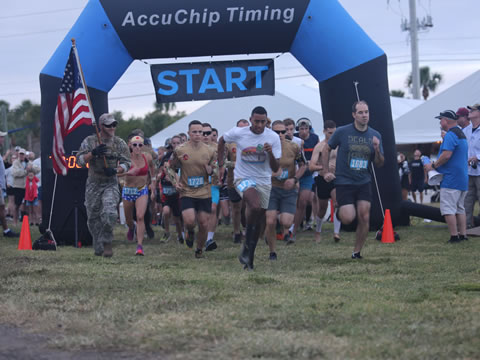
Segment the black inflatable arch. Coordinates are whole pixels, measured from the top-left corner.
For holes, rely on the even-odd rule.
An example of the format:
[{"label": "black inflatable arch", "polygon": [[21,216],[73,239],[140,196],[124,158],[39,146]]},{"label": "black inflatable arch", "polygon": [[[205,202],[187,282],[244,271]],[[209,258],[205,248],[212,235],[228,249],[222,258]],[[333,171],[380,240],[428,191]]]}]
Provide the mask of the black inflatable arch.
[{"label": "black inflatable arch", "polygon": [[[134,59],[187,57],[200,56],[291,52],[298,60],[319,82],[324,119],[334,119],[339,126],[352,122],[351,105],[356,99],[354,82],[359,82],[360,97],[369,103],[371,115],[370,125],[382,134],[386,165],[377,171],[381,196],[385,207],[391,210],[394,223],[399,223],[401,198],[395,151],[395,143],[388,87],[386,55],[362,30],[336,0],[211,0],[199,2],[195,0],[135,0],[90,0],[81,15],[40,74],[42,101],[42,171],[44,224],[48,224],[54,179],[51,163],[52,133],[57,94],[71,45],[70,39],[75,37],[96,117],[108,110],[108,93]],[[83,204],[86,170],[76,170],[58,179],[57,192],[52,218],[52,229],[61,242],[72,243],[76,228],[80,233],[80,240],[87,242],[88,235]],[[84,125],[71,134],[65,141],[67,155],[78,149],[82,139],[94,130]],[[376,194],[372,208],[371,224],[375,227],[381,226],[383,219]]]}]

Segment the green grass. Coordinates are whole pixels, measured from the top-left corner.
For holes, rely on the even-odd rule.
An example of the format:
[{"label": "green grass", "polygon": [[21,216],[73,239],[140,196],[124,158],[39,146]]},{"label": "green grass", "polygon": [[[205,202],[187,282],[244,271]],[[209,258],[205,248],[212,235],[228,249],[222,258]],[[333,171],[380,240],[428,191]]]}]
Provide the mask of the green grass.
[{"label": "green grass", "polygon": [[239,247],[231,242],[231,228],[220,227],[216,236],[220,248],[201,259],[195,260],[193,251],[173,242],[159,244],[160,229],[156,227],[157,239],[145,243],[145,257],[134,257],[135,246],[124,241],[125,229],[118,227],[114,244],[114,257],[110,259],[95,257],[91,248],[62,247],[56,252],[16,251],[18,240],[1,238],[0,287],[0,323],[14,324],[35,333],[51,333],[50,346],[70,350],[90,349],[152,352],[181,359],[303,359],[386,358],[407,359],[430,358],[480,358],[480,269],[478,260],[480,241],[477,237],[455,245],[447,245],[448,233],[446,225],[415,220],[413,226],[396,229],[402,238],[396,244],[382,244],[374,240],[371,232],[361,262],[349,259],[353,247],[354,233],[343,233],[341,242],[337,244],[332,241],[331,225],[326,225],[323,244],[314,244],[312,232],[299,234],[296,245],[287,247],[282,243],[278,244],[278,262],[268,261],[268,249],[263,241],[259,242],[255,272],[244,272],[237,259]]}]

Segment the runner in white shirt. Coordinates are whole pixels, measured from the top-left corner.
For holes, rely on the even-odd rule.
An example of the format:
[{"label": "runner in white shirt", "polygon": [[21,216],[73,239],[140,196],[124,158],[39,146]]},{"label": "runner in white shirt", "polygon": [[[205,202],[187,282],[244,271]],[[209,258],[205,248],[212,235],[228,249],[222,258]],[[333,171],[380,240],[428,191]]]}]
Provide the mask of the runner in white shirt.
[{"label": "runner in white shirt", "polygon": [[236,127],[230,130],[219,140],[218,149],[218,162],[220,169],[220,177],[223,177],[223,172],[225,143],[236,143],[237,155],[234,173],[234,181],[235,189],[247,204],[247,220],[246,239],[239,260],[248,269],[252,270],[255,249],[259,236],[265,225],[265,214],[268,207],[271,188],[271,181],[272,171],[276,172],[279,168],[279,160],[281,156],[281,145],[279,135],[266,127],[267,119],[267,111],[262,107],[256,107],[252,112],[250,119],[251,127]]}]

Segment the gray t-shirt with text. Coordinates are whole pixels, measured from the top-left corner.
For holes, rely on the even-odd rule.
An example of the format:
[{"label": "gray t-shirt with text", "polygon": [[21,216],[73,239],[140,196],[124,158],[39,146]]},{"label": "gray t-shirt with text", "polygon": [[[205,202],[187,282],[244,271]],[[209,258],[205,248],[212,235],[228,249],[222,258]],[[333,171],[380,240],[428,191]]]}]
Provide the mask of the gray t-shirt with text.
[{"label": "gray t-shirt with text", "polygon": [[332,150],[338,147],[336,163],[335,180],[335,185],[361,185],[371,182],[371,177],[369,169],[370,163],[374,158],[375,154],[373,146],[373,137],[376,136],[380,141],[380,150],[383,155],[383,148],[381,136],[379,132],[369,127],[363,132],[356,129],[353,123],[345,126],[338,127],[330,139],[328,144]]}]

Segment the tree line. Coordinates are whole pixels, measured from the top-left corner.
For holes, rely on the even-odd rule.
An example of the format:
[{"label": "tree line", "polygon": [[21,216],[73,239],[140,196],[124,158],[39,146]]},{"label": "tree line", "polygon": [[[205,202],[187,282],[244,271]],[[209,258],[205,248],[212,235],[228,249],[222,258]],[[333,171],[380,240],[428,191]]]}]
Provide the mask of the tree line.
[{"label": "tree line", "polygon": [[[40,122],[41,106],[29,100],[25,100],[16,107],[11,108],[9,103],[0,99],[0,131],[4,131],[9,130],[9,147],[19,146],[39,153],[40,149]],[[125,140],[129,133],[136,128],[141,128],[147,137],[149,137],[160,131],[174,122],[186,115],[184,112],[176,112],[172,115],[176,107],[174,103],[168,104],[154,104],[154,109],[143,116],[132,116],[127,119],[121,111],[113,111],[118,122],[116,134]],[[6,128],[4,122],[2,106],[6,114]]]}]

